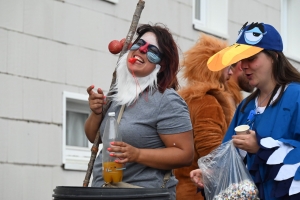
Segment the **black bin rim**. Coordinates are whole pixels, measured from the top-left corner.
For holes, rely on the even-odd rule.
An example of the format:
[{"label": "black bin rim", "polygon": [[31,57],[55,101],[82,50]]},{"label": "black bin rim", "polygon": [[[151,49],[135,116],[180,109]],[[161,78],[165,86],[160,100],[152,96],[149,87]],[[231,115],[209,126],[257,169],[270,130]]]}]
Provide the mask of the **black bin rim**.
[{"label": "black bin rim", "polygon": [[123,199],[146,200],[154,200],[159,199],[170,200],[170,195],[169,190],[165,188],[113,188],[91,187],[87,187],[65,186],[57,186],[54,190],[54,194],[51,196],[56,200],[101,200]]}]

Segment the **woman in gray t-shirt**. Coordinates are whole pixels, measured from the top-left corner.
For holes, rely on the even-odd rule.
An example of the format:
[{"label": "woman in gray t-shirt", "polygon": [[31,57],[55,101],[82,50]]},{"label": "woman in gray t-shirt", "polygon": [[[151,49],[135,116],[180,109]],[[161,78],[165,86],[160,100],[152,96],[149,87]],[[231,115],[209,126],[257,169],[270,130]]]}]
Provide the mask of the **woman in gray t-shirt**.
[{"label": "woman in gray t-shirt", "polygon": [[[193,157],[193,141],[192,126],[190,120],[188,108],[185,102],[175,91],[178,87],[176,75],[178,71],[178,67],[179,59],[176,45],[171,34],[165,26],[159,25],[142,25],[137,30],[137,38],[128,52],[122,56],[116,67],[117,77],[116,83],[113,88],[114,95],[110,96],[112,103],[107,112],[115,112],[118,117],[121,106],[125,104],[125,110],[119,125],[119,131],[122,136],[123,142],[114,142],[114,146],[106,150],[112,152],[122,152],[119,154],[111,154],[112,157],[121,158],[116,162],[125,164],[126,168],[123,172],[123,181],[132,184],[147,188],[158,188],[162,187],[164,175],[172,169],[180,167],[188,166],[192,163]],[[85,125],[85,131],[88,139],[93,142],[99,127],[102,138],[106,120],[108,119],[108,115],[102,116],[102,106],[105,101],[103,91],[99,88],[94,92],[94,86],[90,86],[87,90],[89,97],[89,104],[92,111]],[[93,170],[93,187],[99,187],[103,185],[104,181],[102,175],[102,150],[96,159]],[[170,192],[173,200],[175,198],[175,187],[178,181],[172,175],[166,185]]]}]

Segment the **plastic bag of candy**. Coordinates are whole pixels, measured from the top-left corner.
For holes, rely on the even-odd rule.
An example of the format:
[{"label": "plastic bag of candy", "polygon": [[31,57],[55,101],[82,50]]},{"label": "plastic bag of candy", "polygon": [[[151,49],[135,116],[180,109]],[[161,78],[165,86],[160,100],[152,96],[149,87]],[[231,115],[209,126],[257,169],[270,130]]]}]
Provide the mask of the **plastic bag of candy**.
[{"label": "plastic bag of candy", "polygon": [[235,199],[252,200],[258,200],[258,190],[251,177],[242,159],[237,150],[234,146],[231,140],[227,142],[222,144],[216,149],[206,156],[199,159],[198,164],[202,172],[202,176],[203,180],[205,196],[207,200],[231,200]]}]

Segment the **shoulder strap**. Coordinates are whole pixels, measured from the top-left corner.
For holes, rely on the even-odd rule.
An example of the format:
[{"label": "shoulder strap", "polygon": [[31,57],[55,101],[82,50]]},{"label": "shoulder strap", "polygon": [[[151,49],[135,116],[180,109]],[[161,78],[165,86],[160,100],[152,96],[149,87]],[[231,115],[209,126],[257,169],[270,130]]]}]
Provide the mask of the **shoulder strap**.
[{"label": "shoulder strap", "polygon": [[125,107],[125,105],[121,105],[123,106],[120,108],[120,110],[117,120],[118,125],[119,124],[123,114]]}]

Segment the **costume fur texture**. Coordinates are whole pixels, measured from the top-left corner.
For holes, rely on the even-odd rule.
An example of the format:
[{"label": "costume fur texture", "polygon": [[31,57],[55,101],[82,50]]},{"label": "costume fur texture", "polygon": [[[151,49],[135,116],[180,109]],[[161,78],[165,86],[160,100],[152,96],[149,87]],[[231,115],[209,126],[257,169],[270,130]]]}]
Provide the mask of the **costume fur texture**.
[{"label": "costume fur texture", "polygon": [[186,102],[189,108],[194,134],[194,147],[195,151],[192,166],[175,169],[174,173],[179,182],[176,189],[176,195],[178,200],[195,199],[199,200],[203,198],[200,192],[197,193],[197,188],[190,179],[190,171],[199,168],[197,162],[199,158],[208,154],[214,149],[220,145],[226,132],[233,115],[235,108],[232,95],[228,92],[227,87],[222,79],[222,71],[214,72],[209,70],[206,63],[210,57],[227,46],[226,42],[210,36],[202,34],[196,44],[184,54],[184,59],[182,63],[183,69],[183,76],[186,80],[187,84],[183,89],[179,90],[179,93]]}]

